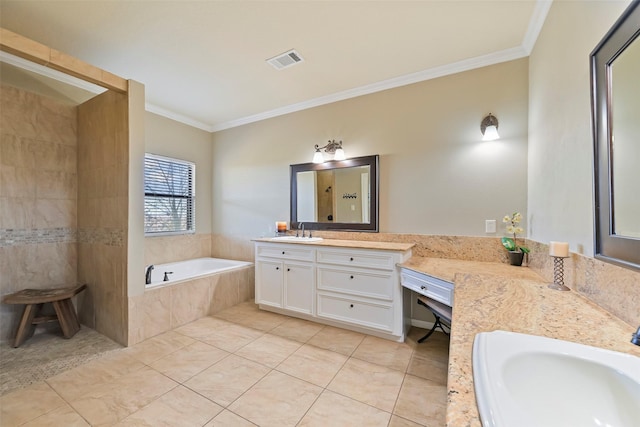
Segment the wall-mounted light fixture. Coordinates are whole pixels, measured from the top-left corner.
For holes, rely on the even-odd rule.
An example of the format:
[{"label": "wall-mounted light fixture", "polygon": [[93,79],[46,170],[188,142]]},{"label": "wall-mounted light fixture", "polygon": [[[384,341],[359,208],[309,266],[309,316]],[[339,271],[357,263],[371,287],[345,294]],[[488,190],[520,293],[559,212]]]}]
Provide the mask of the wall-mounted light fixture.
[{"label": "wall-mounted light fixture", "polygon": [[487,115],[482,121],[480,126],[482,135],[483,133],[482,141],[491,141],[499,139],[500,137],[497,130],[498,128],[498,121],[496,117],[491,114]]},{"label": "wall-mounted light fixture", "polygon": [[345,155],[344,151],[342,147],[342,141],[337,142],[334,140],[329,140],[325,146],[321,147],[316,144],[315,147],[315,152],[313,158],[313,163],[323,163],[325,160],[321,150],[324,150],[324,152],[329,154],[333,154],[335,160],[345,160]]}]

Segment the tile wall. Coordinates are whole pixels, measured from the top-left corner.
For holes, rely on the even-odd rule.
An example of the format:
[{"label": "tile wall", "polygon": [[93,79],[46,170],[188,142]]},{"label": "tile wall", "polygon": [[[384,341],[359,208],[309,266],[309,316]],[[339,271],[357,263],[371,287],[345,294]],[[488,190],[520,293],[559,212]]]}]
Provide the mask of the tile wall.
[{"label": "tile wall", "polygon": [[254,299],[254,267],[250,267],[239,269],[189,281],[150,289],[140,295],[129,298],[129,317],[130,321],[129,342],[130,346],[149,338],[179,326],[209,315],[213,314],[242,302]]},{"label": "tile wall", "polygon": [[[77,282],[77,141],[77,107],[62,104],[48,98],[5,85],[0,85],[0,294],[5,295],[26,288],[45,288],[71,286]],[[0,304],[0,340],[12,339],[23,306]]]},{"label": "tile wall", "polygon": [[78,280],[88,284],[88,290],[79,296],[78,312],[82,323],[126,346],[128,330],[127,261],[128,187],[128,95],[108,91],[78,106]]},{"label": "tile wall", "polygon": [[144,241],[144,259],[145,265],[158,264],[174,262],[185,260],[211,256],[211,234],[189,234],[186,235],[146,237]]}]

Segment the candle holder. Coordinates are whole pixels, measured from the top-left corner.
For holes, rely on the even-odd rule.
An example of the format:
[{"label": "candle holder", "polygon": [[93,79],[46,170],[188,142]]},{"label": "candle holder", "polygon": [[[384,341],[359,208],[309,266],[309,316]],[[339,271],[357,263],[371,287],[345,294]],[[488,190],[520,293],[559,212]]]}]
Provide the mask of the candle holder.
[{"label": "candle holder", "polygon": [[553,256],[554,260],[554,280],[552,284],[548,285],[548,287],[555,290],[564,291],[568,291],[571,289],[564,285],[564,257]]}]

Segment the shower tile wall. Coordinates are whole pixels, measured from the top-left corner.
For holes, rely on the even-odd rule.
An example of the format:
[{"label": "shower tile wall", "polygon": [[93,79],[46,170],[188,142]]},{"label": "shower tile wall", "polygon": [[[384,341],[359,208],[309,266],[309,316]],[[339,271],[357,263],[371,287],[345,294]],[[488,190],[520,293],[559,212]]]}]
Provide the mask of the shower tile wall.
[{"label": "shower tile wall", "polygon": [[79,178],[78,199],[78,277],[81,282],[88,284],[88,290],[79,296],[78,304],[80,320],[97,331],[126,346],[128,329],[127,263],[128,179],[129,132],[128,127],[128,95],[108,91],[78,106],[78,174]]},{"label": "shower tile wall", "polygon": [[[1,84],[0,89],[0,294],[4,295],[26,288],[43,288],[73,285],[77,282],[77,166],[77,109],[42,96]],[[21,306],[1,304],[0,309],[0,340],[7,340],[13,337]]]}]

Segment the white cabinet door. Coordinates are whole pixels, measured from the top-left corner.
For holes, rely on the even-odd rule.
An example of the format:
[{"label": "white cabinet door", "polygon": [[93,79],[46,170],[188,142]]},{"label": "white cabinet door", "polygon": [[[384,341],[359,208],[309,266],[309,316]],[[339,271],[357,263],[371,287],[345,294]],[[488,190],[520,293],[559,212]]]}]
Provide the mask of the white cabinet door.
[{"label": "white cabinet door", "polygon": [[284,268],[284,281],[285,285],[284,302],[284,308],[308,314],[313,314],[314,286],[315,279],[314,268],[313,264],[299,264],[285,263]]},{"label": "white cabinet door", "polygon": [[281,308],[283,301],[283,262],[279,261],[260,260],[256,262],[256,300],[259,304],[263,304]]}]

